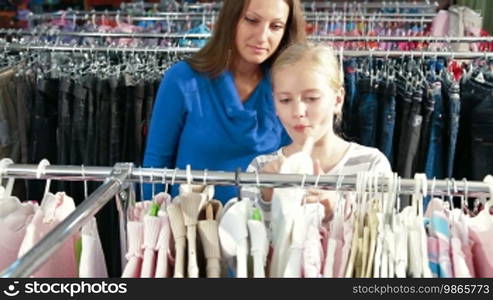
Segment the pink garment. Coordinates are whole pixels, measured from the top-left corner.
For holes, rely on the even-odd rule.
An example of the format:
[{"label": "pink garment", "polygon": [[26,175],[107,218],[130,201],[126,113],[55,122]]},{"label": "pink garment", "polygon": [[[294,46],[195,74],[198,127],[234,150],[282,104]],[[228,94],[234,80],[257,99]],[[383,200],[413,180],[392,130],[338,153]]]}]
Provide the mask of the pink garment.
[{"label": "pink garment", "polygon": [[451,237],[451,251],[453,275],[454,278],[470,278],[472,277],[466,263],[465,256],[462,250],[462,247],[460,239],[456,237]]},{"label": "pink garment", "polygon": [[493,278],[493,227],[493,217],[486,208],[475,217],[470,219],[469,223],[470,233],[470,239],[474,242],[472,249],[475,273],[476,277],[482,277]]},{"label": "pink garment", "polygon": [[439,258],[438,239],[434,237],[428,237],[427,239],[428,251],[428,257],[430,268],[431,271],[434,278],[438,278],[439,276]]},{"label": "pink garment", "polygon": [[81,229],[82,249],[79,267],[79,278],[107,278],[108,274],[106,266],[106,262],[102,247],[97,225],[96,220],[94,217]]},{"label": "pink garment", "polygon": [[[72,198],[62,192],[54,194],[48,193],[43,199],[40,209],[37,210],[27,228],[26,233],[19,251],[18,257],[21,257],[41,240],[62,221],[71,213],[75,210],[75,204]],[[67,277],[71,278],[78,277],[78,268],[76,259],[75,244],[79,237],[78,234],[74,234],[54,252],[44,265],[31,275],[31,277],[52,277],[56,278]]]},{"label": "pink garment", "polygon": [[144,219],[143,240],[144,238],[142,248],[144,252],[141,274],[141,278],[150,278],[154,277],[156,269],[156,248],[159,235],[161,228],[161,218],[154,216],[145,216]]},{"label": "pink garment", "polygon": [[322,237],[317,227],[313,225],[310,225],[307,230],[306,239],[304,244],[303,253],[302,268],[303,278],[321,278],[322,266],[323,250],[321,241]]},{"label": "pink garment", "polygon": [[169,271],[170,267],[169,258],[171,252],[170,247],[171,249],[172,240],[171,231],[167,214],[166,215],[160,216],[161,220],[161,228],[158,239],[156,244],[157,258],[156,267],[155,278],[165,278],[169,277],[170,272]]},{"label": "pink garment", "polygon": [[[349,203],[348,198],[346,201],[345,220],[343,226],[344,236],[342,249],[338,249],[336,251],[336,257],[340,257],[340,261],[335,260],[334,265],[334,277],[339,278],[344,278],[346,269],[348,263],[351,250],[354,228],[354,216]],[[340,256],[337,253],[340,250]]]},{"label": "pink garment", "polygon": [[465,257],[466,263],[470,272],[471,275],[474,279],[476,276],[476,274],[474,266],[473,258],[472,249],[474,242],[470,240],[466,244],[462,243],[462,253],[463,251]]},{"label": "pink garment", "polygon": [[4,208],[0,203],[0,271],[6,268],[17,259],[20,247],[25,235],[26,229],[35,212],[40,207],[36,204],[30,203],[23,203],[13,210],[9,209],[9,211],[4,210]]},{"label": "pink garment", "polygon": [[135,221],[131,221],[127,223],[128,247],[128,251],[126,255],[128,262],[122,274],[122,278],[139,278],[141,274],[143,253],[142,254],[143,232],[143,223]]}]

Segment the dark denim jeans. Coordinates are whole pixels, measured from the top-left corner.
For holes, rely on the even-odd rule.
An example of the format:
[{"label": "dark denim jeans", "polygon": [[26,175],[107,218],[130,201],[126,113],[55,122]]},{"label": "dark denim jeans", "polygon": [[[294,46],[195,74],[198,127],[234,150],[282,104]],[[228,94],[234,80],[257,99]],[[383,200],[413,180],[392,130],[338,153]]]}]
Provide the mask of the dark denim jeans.
[{"label": "dark denim jeans", "polygon": [[444,178],[445,172],[445,138],[446,132],[445,132],[444,109],[442,94],[442,83],[438,81],[432,84],[432,91],[431,96],[434,100],[434,109],[431,118],[429,143],[425,168],[425,172],[428,178],[435,178],[440,179]]},{"label": "dark denim jeans", "polygon": [[98,161],[98,165],[105,166],[110,166],[109,157],[110,126],[111,113],[110,106],[110,100],[109,96],[110,94],[109,79],[100,79],[97,83],[96,89],[97,101],[97,114],[98,142],[98,152],[99,156]]},{"label": "dark denim jeans", "polygon": [[343,118],[342,129],[344,134],[346,138],[350,140],[357,141],[359,136],[358,128],[357,123],[357,116],[358,98],[357,83],[358,75],[356,70],[357,64],[355,59],[344,61],[345,79],[345,98],[343,108]]},{"label": "dark denim jeans", "polygon": [[460,92],[460,87],[458,83],[445,80],[444,81],[446,88],[442,91],[446,100],[445,102],[447,106],[446,108],[447,132],[448,139],[447,146],[447,159],[445,167],[445,176],[449,178],[453,177],[454,162],[455,158],[457,139],[459,128],[460,111],[461,107]]},{"label": "dark denim jeans", "polygon": [[379,124],[378,131],[378,147],[381,152],[392,162],[392,151],[394,132],[396,112],[396,102],[395,104],[396,90],[395,83],[391,81],[387,82],[382,82],[379,84],[378,91],[379,113],[378,120]]},{"label": "dark denim jeans", "polygon": [[412,103],[408,117],[403,128],[404,132],[401,138],[402,144],[400,145],[401,149],[399,152],[399,156],[397,168],[399,175],[404,178],[412,178],[415,172],[416,160],[417,152],[419,145],[423,118],[421,112],[423,92],[421,86],[414,89],[412,96]]},{"label": "dark denim jeans", "polygon": [[493,88],[491,84],[478,82],[473,75],[472,78],[466,82],[461,87],[461,101],[462,103],[459,124],[458,147],[455,161],[456,163],[455,178],[461,178],[465,177],[470,180],[483,180],[487,174],[493,174]]},{"label": "dark denim jeans", "polygon": [[358,92],[359,96],[358,111],[357,117],[359,121],[359,142],[363,145],[367,146],[376,147],[377,140],[376,136],[377,130],[378,104],[377,95],[375,89],[371,85],[370,79],[366,78],[358,80]]},{"label": "dark denim jeans", "polygon": [[423,97],[423,104],[422,109],[423,121],[421,133],[421,139],[419,148],[418,153],[418,159],[416,171],[420,173],[425,173],[428,149],[429,147],[431,131],[432,116],[434,109],[435,103],[435,99],[432,95],[432,88],[429,84],[425,89],[425,93]]}]

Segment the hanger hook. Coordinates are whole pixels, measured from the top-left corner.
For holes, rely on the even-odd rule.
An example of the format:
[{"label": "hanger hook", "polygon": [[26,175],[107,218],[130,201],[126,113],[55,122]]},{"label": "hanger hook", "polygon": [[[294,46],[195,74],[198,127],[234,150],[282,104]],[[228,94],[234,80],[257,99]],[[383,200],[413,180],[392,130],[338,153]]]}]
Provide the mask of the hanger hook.
[{"label": "hanger hook", "polygon": [[168,170],[165,166],[163,173],[162,183],[164,186],[164,193],[167,193],[168,191],[168,185],[166,183],[166,178]]},{"label": "hanger hook", "polygon": [[192,165],[188,164],[186,166],[186,176],[187,184],[190,185],[191,185],[193,178],[191,172],[191,166]]},{"label": "hanger hook", "polygon": [[140,169],[139,178],[140,187],[141,201],[142,201],[146,200],[144,198],[143,183],[143,180],[142,167],[138,168]]},{"label": "hanger hook", "polygon": [[83,163],[81,166],[81,171],[83,179],[84,185],[84,196],[86,200],[88,197],[88,189],[86,177],[85,172],[85,168]]},{"label": "hanger hook", "polygon": [[[36,178],[39,179],[40,179],[42,175],[46,175],[46,167],[50,165],[49,161],[46,159],[42,159],[38,165],[37,167]],[[51,180],[52,179],[47,179],[45,188],[44,195],[45,197],[48,193],[50,188]]]},{"label": "hanger hook", "polygon": [[255,176],[257,188],[260,188],[260,182],[259,175],[257,169],[255,169],[254,172],[255,172]]},{"label": "hanger hook", "polygon": [[319,173],[316,178],[314,186],[315,189],[318,188],[319,182],[321,175],[320,173]]},{"label": "hanger hook", "polygon": [[175,183],[176,176],[177,172],[177,168],[175,168],[174,171],[172,178],[171,185],[173,186]]},{"label": "hanger hook", "polygon": [[206,184],[207,186],[207,180],[208,170],[206,169],[204,169],[203,182],[204,187]]},{"label": "hanger hook", "polygon": [[152,196],[151,200],[153,200],[155,195],[155,189],[154,176],[153,172],[154,170],[151,166],[150,170],[151,172],[150,176],[151,186],[151,198]]}]

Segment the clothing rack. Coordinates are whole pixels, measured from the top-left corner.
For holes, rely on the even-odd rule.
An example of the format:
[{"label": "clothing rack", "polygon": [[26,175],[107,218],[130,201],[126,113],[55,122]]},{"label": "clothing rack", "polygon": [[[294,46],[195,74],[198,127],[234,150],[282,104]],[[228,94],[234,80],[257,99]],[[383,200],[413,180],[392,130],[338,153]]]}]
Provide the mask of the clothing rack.
[{"label": "clothing rack", "polygon": [[[370,15],[366,16],[358,14],[350,15],[335,15],[318,13],[316,14],[310,14],[305,17],[306,22],[338,20],[350,21],[383,22],[414,23],[418,22],[421,23],[431,23],[434,19],[427,17],[408,17],[404,18],[400,16],[393,18],[385,16],[381,17],[377,15]],[[204,15],[190,15],[186,13],[171,13],[173,14],[165,15],[139,16],[114,14],[110,17],[118,17],[122,19],[128,19],[134,21],[188,21],[197,20],[212,21],[218,16],[212,15],[208,16]],[[69,15],[51,14],[34,14],[28,15],[27,21],[31,23],[35,20],[47,20],[57,18],[64,18],[75,21],[82,20],[90,20],[91,18],[90,14],[83,14],[79,15],[77,14]],[[106,16],[104,13],[102,16]]]},{"label": "clothing rack", "polygon": [[[200,50],[200,48],[170,47],[119,47],[115,46],[101,47],[102,46],[94,47],[80,46],[76,45],[72,46],[42,45],[18,44],[5,43],[0,45],[0,50],[21,51],[40,51],[55,52],[53,51],[78,53],[87,52],[100,52],[113,53],[117,52],[134,53],[194,53]],[[347,57],[382,57],[386,58],[393,57],[404,57],[408,56],[413,57],[452,57],[458,59],[467,59],[488,58],[493,57],[493,52],[466,52],[434,51],[396,51],[366,50],[343,50],[343,55]]]},{"label": "clothing rack", "polygon": [[[325,175],[321,176],[292,174],[261,174],[240,172],[204,171],[156,169],[150,168],[134,168],[132,163],[117,163],[114,168],[106,167],[62,166],[13,164],[7,165],[3,164],[0,172],[3,178],[42,179],[51,179],[73,181],[105,181],[102,185],[86,199],[65,219],[28,252],[0,274],[0,277],[26,277],[30,275],[46,261],[63,243],[67,239],[76,232],[108,202],[116,195],[127,188],[131,187],[130,182],[163,183],[182,183],[228,185],[252,185],[276,187],[301,186],[326,188],[339,191],[356,190],[356,176],[335,176]],[[451,196],[465,195],[466,197],[483,196],[491,194],[489,188],[485,183],[449,180],[437,180],[426,186],[426,190],[433,195],[443,194]],[[403,179],[398,182],[398,190],[400,194],[415,193],[415,180],[409,179]],[[384,191],[388,187],[389,181],[382,177],[379,184]],[[124,198],[131,197],[133,189],[130,194]],[[122,202],[118,206],[122,211]],[[122,246],[122,253],[127,250]]]},{"label": "clothing rack", "polygon": [[[0,29],[0,35],[13,36],[66,36],[89,37],[110,37],[133,38],[196,38],[201,39],[210,38],[212,34],[198,34],[176,33],[128,33],[106,32],[83,32],[49,31],[33,30],[29,31],[21,29]],[[427,36],[412,36],[408,37],[404,36],[339,36],[311,35],[307,38],[317,41],[351,41],[384,42],[388,41],[427,42],[459,42],[463,43],[472,42],[493,42],[493,37],[451,37],[445,36],[441,37]]]},{"label": "clothing rack", "polygon": [[[344,2],[346,3],[326,2],[321,3],[313,1],[309,1],[301,3],[305,9],[310,9],[314,10],[321,9],[336,9],[356,7],[363,9],[380,9],[384,8],[405,9],[436,9],[440,5],[435,1],[432,2],[428,1],[408,3],[404,3],[397,1],[369,2]],[[176,3],[174,6],[183,11],[192,10],[209,10],[213,9],[216,10],[220,8],[220,4],[216,3],[188,4],[187,3],[181,4]],[[168,8],[156,3],[156,4],[140,2],[128,3],[123,2],[120,6],[122,10],[127,9],[151,9]]]},{"label": "clothing rack", "polygon": [[[140,13],[120,11],[121,10],[113,11],[93,11],[68,10],[66,11],[62,11],[50,13],[44,13],[36,14],[31,12],[26,17],[35,19],[52,18],[71,18],[74,16],[83,16],[87,18],[94,16],[110,16],[112,17],[119,16],[123,18],[130,17],[140,17],[149,16],[170,17],[170,18],[187,16],[192,17],[217,17],[219,13],[207,11],[199,12],[176,12],[162,11],[144,12]],[[417,19],[426,18],[432,18],[436,16],[436,13],[422,13],[418,14],[412,13],[398,13],[376,12],[371,13],[365,12],[356,12],[346,11],[328,12],[324,11],[314,12],[304,11],[304,17],[332,17],[336,16],[371,17],[378,18],[382,17],[391,18],[413,18]]]},{"label": "clothing rack", "polygon": [[[339,181],[340,185],[339,190],[344,191],[356,190],[356,176],[321,175],[323,176],[292,174],[272,174],[262,173],[214,171],[146,168],[133,168],[124,181],[132,182],[155,183],[162,184],[190,182],[194,184],[237,185],[259,185],[263,187],[286,187],[299,186],[304,181],[306,186],[317,186],[331,190],[335,190]],[[0,171],[0,176],[24,179],[48,179],[68,181],[106,181],[111,175],[114,168],[108,167],[49,165],[40,173],[38,165],[28,164],[11,164]],[[427,189],[430,194],[437,195],[447,195],[460,196],[466,194],[470,197],[479,197],[490,193],[488,185],[482,182],[450,179],[442,180],[430,180]],[[415,179],[400,179],[400,194],[411,194],[415,192]],[[385,191],[388,181],[383,177],[380,182]]]}]

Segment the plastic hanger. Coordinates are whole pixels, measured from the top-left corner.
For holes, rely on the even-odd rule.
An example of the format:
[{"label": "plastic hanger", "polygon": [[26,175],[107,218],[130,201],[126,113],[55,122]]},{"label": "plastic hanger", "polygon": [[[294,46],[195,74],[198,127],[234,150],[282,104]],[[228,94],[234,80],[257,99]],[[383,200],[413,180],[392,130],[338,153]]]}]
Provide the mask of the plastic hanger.
[{"label": "plastic hanger", "polygon": [[81,168],[82,176],[83,180],[84,190],[84,199],[87,199],[88,197],[88,187],[86,178],[84,165],[82,163]]},{"label": "plastic hanger", "polygon": [[144,201],[145,200],[144,196],[144,192],[143,185],[144,184],[143,180],[142,167],[139,168],[140,173],[139,171],[139,176],[140,182],[139,180],[140,188],[141,201]]},{"label": "plastic hanger", "polygon": [[[36,178],[40,180],[41,176],[46,174],[46,167],[50,165],[49,161],[46,159],[42,159],[38,165],[36,173]],[[46,183],[44,193],[43,199],[49,192],[51,183],[51,179],[46,179]]]}]

